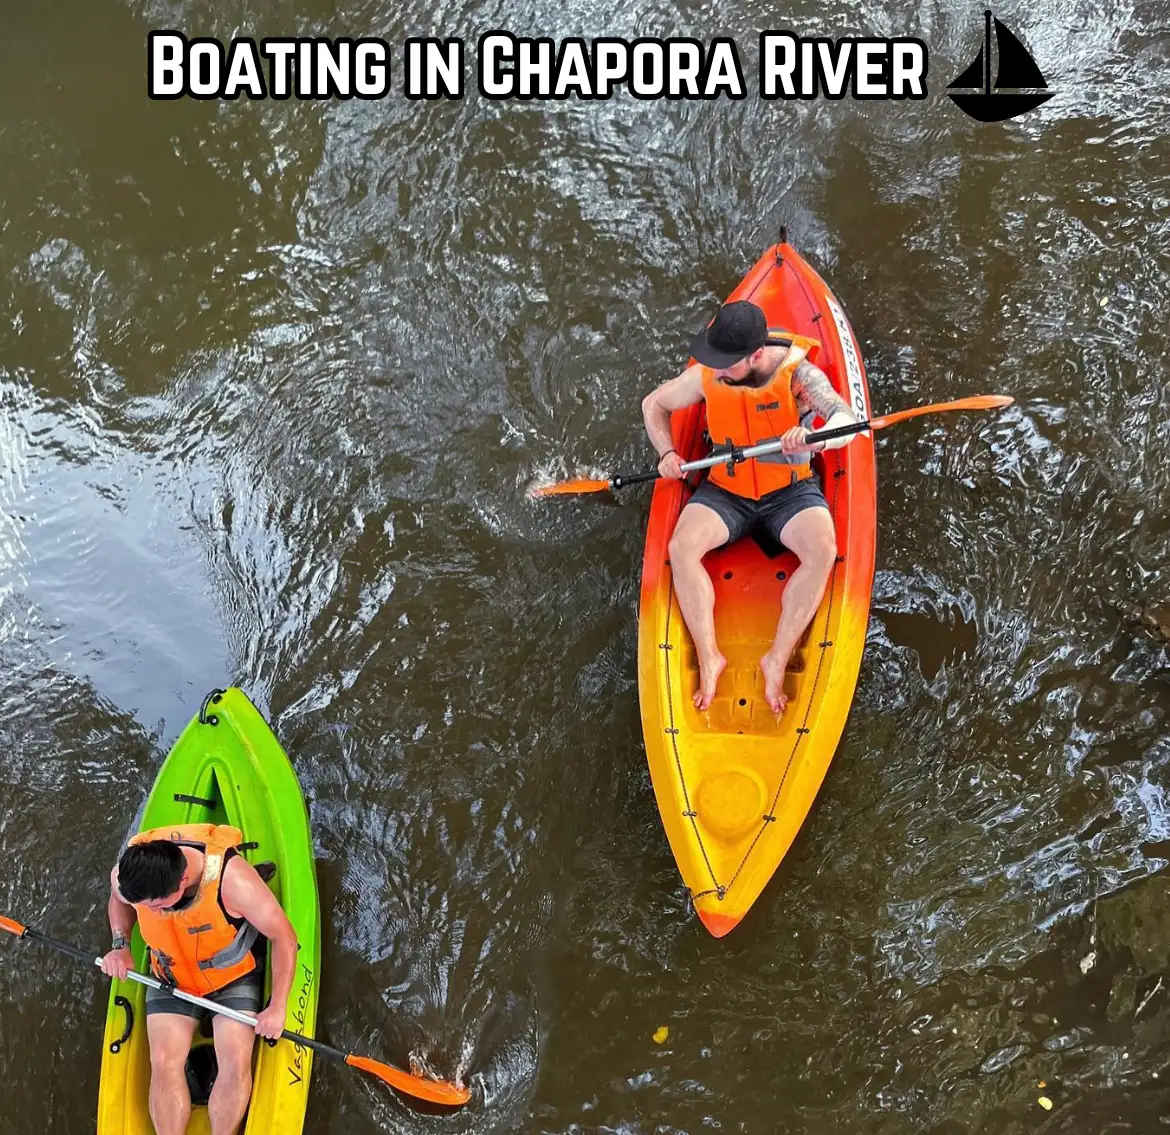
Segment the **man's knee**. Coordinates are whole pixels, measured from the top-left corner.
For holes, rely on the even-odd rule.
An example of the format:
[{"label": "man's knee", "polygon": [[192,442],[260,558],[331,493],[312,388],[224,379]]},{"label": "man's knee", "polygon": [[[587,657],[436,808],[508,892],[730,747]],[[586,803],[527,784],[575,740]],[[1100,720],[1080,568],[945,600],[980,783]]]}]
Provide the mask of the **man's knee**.
[{"label": "man's knee", "polygon": [[216,1079],[223,1078],[225,1082],[233,1083],[243,1087],[250,1087],[252,1076],[250,1054],[244,1058],[234,1055],[225,1060],[217,1057],[218,1070]]},{"label": "man's knee", "polygon": [[153,1046],[150,1049],[150,1058],[152,1077],[159,1079],[166,1079],[185,1074],[187,1051],[181,1051],[177,1048],[162,1046],[157,1047]]},{"label": "man's knee", "polygon": [[837,555],[836,533],[830,525],[823,530],[812,534],[801,549],[800,562],[816,575],[827,578],[831,571]]},{"label": "man's knee", "polygon": [[698,561],[709,552],[720,545],[725,536],[724,532],[714,533],[706,530],[704,525],[680,523],[676,528],[669,542],[668,549],[672,562],[683,560]]},{"label": "man's knee", "polygon": [[230,1039],[216,1038],[216,1053],[219,1077],[226,1075],[229,1080],[236,1082],[243,1080],[250,1082],[252,1057],[254,1045],[254,1036],[250,1032],[245,1036],[232,1035]]},{"label": "man's knee", "polygon": [[699,543],[690,532],[676,530],[669,541],[668,552],[673,563],[677,563],[684,560],[698,559],[700,556]]}]

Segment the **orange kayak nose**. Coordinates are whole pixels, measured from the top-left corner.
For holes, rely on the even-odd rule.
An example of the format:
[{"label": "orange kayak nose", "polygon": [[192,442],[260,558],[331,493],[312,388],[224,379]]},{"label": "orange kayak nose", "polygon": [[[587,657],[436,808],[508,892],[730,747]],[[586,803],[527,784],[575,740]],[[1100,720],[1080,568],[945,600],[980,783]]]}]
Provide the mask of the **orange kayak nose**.
[{"label": "orange kayak nose", "polygon": [[707,930],[716,938],[721,938],[733,930],[740,920],[740,916],[731,916],[714,911],[697,909],[696,912],[700,920]]}]

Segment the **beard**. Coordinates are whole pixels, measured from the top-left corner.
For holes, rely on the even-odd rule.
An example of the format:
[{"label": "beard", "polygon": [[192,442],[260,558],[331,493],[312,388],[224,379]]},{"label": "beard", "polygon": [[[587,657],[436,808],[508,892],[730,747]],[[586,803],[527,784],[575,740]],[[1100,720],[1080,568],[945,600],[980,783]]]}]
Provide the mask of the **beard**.
[{"label": "beard", "polygon": [[757,388],[767,384],[775,371],[775,367],[770,368],[752,367],[743,378],[736,380],[723,379],[724,384],[735,387],[748,387]]}]

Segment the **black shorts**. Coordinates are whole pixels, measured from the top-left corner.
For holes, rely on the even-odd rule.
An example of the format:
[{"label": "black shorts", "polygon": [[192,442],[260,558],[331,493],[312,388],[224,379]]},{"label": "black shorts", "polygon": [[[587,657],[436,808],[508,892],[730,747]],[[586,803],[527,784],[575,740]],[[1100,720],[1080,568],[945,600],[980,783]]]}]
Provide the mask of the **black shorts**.
[{"label": "black shorts", "polygon": [[818,479],[815,475],[766,495],[757,500],[731,493],[707,480],[703,481],[688,502],[702,504],[716,512],[726,525],[730,534],[728,544],[738,540],[754,527],[763,527],[778,544],[782,543],[780,534],[787,523],[806,508],[829,508]]},{"label": "black shorts", "polygon": [[[204,998],[224,1007],[243,1012],[258,1013],[263,996],[263,971],[258,968]],[[180,1015],[200,1020],[213,1015],[211,1011],[149,986],[146,993],[146,1016],[161,1014]]]}]

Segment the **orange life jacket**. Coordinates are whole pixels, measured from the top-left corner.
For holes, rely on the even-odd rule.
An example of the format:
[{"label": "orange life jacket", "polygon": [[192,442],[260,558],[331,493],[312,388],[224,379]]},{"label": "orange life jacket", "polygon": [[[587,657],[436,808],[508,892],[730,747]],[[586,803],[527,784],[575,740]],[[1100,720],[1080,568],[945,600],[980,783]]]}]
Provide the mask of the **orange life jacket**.
[{"label": "orange life jacket", "polygon": [[[820,343],[816,340],[786,332],[780,332],[792,341],[792,347],[769,381],[762,387],[732,385],[716,379],[713,369],[703,368],[702,378],[707,420],[707,431],[713,446],[748,447],[777,439],[801,422],[790,382],[798,366]],[[778,453],[731,465],[717,465],[710,469],[709,480],[734,494],[757,500],[767,494],[813,476],[807,453],[788,455]]]},{"label": "orange life jacket", "polygon": [[189,993],[205,996],[252,972],[257,964],[250,950],[260,933],[246,922],[237,928],[228,918],[219,900],[223,869],[228,853],[244,842],[241,830],[227,825],[191,824],[142,832],[129,841],[130,846],[155,840],[165,840],[201,851],[205,857],[204,872],[195,896],[183,909],[157,911],[135,904],[140,932],[151,953],[151,967],[156,977]]}]

